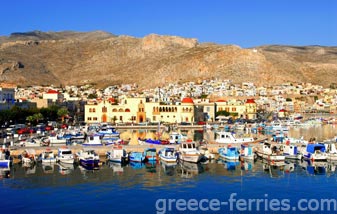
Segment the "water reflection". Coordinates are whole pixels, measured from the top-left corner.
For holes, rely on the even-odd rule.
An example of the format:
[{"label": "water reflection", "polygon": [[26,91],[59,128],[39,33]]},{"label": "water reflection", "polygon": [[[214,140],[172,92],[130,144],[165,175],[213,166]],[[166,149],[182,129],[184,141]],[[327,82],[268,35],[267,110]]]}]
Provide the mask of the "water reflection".
[{"label": "water reflection", "polygon": [[[304,139],[308,140],[311,138],[315,137],[318,141],[322,141],[336,136],[336,124],[324,124],[326,125],[312,126],[298,126],[290,127],[289,132],[289,136],[296,138],[304,137]],[[130,144],[134,145],[138,144],[138,138],[142,139],[149,138],[153,139],[158,138],[165,140],[169,139],[170,132],[162,131],[159,136],[157,130],[119,130],[121,133],[121,137],[123,140],[130,141]],[[177,132],[187,136],[189,139],[193,139],[195,141],[200,141],[206,139],[210,141],[214,141],[216,136],[216,130],[204,130],[188,129],[190,130],[178,129]],[[237,136],[244,134],[243,132],[237,131]]]}]

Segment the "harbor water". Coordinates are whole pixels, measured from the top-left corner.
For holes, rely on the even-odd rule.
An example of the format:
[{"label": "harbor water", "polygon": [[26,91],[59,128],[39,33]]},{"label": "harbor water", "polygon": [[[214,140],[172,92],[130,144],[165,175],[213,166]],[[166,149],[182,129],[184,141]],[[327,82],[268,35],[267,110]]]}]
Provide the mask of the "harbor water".
[{"label": "harbor water", "polygon": [[[259,160],[249,162],[228,162],[221,160],[216,160],[200,164],[180,163],[168,165],[159,161],[145,164],[130,164],[122,166],[107,162],[102,165],[99,170],[86,170],[79,166],[66,166],[58,164],[48,165],[37,164],[28,168],[18,164],[13,165],[9,174],[2,174],[0,181],[0,196],[2,200],[1,213],[132,213],[227,213],[231,211],[235,213],[265,213],[306,213],[310,211],[315,211],[321,213],[335,213],[337,209],[335,188],[337,184],[337,178],[336,163],[325,162],[287,161],[285,165],[279,166]],[[336,128],[331,125],[326,125],[304,130],[300,129],[293,129],[289,131],[292,136],[310,138],[315,133],[316,139],[332,137],[336,135]],[[199,131],[186,133],[192,135],[195,141],[203,138],[204,133]],[[329,199],[331,203],[320,203],[324,199]]]}]

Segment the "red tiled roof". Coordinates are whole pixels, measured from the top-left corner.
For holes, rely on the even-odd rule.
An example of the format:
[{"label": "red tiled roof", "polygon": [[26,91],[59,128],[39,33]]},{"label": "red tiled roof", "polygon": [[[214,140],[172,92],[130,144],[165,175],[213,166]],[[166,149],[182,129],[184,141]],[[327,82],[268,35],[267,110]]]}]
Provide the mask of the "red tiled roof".
[{"label": "red tiled roof", "polygon": [[194,102],[192,98],[186,97],[184,99],[183,97],[182,103],[192,103],[193,105]]},{"label": "red tiled roof", "polygon": [[254,99],[247,99],[246,103],[255,103]]}]

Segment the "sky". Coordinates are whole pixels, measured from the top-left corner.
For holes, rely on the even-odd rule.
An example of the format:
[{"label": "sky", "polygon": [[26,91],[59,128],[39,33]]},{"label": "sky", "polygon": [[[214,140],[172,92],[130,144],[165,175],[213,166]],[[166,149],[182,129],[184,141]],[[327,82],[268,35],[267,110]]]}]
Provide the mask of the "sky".
[{"label": "sky", "polygon": [[136,37],[143,37],[149,34],[172,35],[198,39],[199,42],[212,42],[220,44],[234,44],[243,47],[278,44],[283,45],[310,45],[337,46],[337,0],[331,0],[194,0],[1,0],[0,27],[0,36],[8,36],[14,32],[26,32],[35,30],[46,31],[61,31],[68,30],[84,32],[98,30],[106,31],[118,35],[128,35]]}]

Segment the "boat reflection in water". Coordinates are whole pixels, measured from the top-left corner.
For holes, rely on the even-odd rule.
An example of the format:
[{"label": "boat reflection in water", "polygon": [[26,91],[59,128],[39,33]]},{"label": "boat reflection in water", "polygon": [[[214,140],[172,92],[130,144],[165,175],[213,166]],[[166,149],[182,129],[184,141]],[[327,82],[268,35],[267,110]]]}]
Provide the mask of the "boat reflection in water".
[{"label": "boat reflection in water", "polygon": [[175,162],[168,162],[161,160],[160,159],[160,164],[163,169],[163,170],[165,174],[165,175],[169,176],[173,176],[175,174],[176,166],[177,168],[177,163]]},{"label": "boat reflection in water", "polygon": [[74,164],[70,163],[60,163],[62,162],[58,163],[57,165],[59,168],[58,167],[58,172],[62,175],[67,175],[74,171],[75,167],[74,168]]},{"label": "boat reflection in water", "polygon": [[204,165],[200,164],[202,163],[198,163],[184,162],[180,161],[179,164],[180,168],[178,168],[178,173],[180,173],[182,178],[191,178],[199,174],[204,172]]},{"label": "boat reflection in water", "polygon": [[279,164],[281,163],[274,164],[270,163],[266,163],[264,164],[263,165],[263,170],[267,173],[269,173],[270,177],[273,178],[277,178],[284,177],[284,168],[285,164]]},{"label": "boat reflection in water", "polygon": [[123,165],[124,166],[126,165],[119,163],[115,162],[107,161],[107,165],[112,169],[114,173],[118,174],[122,174],[124,171]]}]

